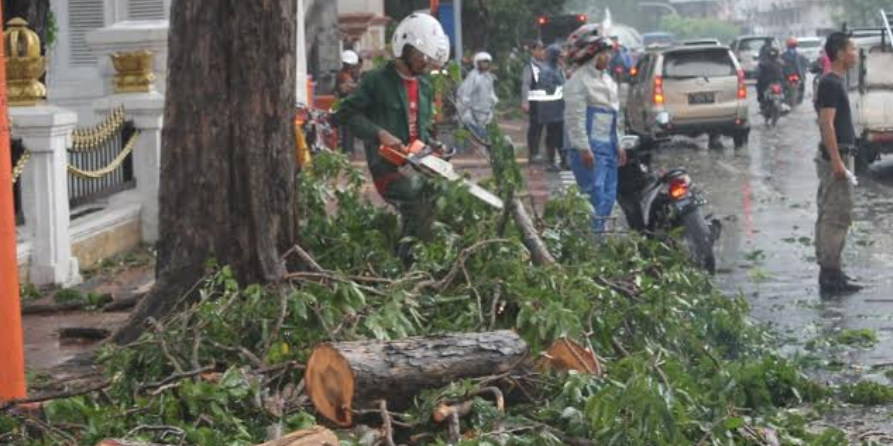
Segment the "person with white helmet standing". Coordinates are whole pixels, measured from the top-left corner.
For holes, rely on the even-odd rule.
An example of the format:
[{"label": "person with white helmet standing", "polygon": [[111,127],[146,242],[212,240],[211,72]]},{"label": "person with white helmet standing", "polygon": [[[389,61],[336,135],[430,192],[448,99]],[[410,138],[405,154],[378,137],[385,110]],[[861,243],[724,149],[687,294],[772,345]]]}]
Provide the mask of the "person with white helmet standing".
[{"label": "person with white helmet standing", "polygon": [[[346,50],[342,52],[342,68],[338,73],[336,79],[336,93],[338,98],[342,100],[348,96],[354,89],[359,79],[359,71],[361,64],[359,55],[354,50]],[[354,153],[355,139],[348,126],[342,124],[338,127],[341,146],[346,153],[350,154]]]},{"label": "person with white helmet standing", "polygon": [[626,154],[619,144],[618,122],[619,116],[619,89],[608,71],[614,45],[609,39],[599,36],[595,30],[572,34],[567,43],[569,61],[575,65],[574,72],[565,86],[565,125],[567,134],[568,158],[580,191],[588,195],[594,209],[593,230],[597,233],[603,232],[616,200],[619,167],[626,164]]},{"label": "person with white helmet standing", "polygon": [[457,104],[460,117],[465,124],[481,138],[486,138],[486,128],[493,120],[496,105],[498,101],[494,86],[495,78],[490,71],[492,56],[486,52],[479,52],[474,57],[474,68],[466,77],[457,92]]},{"label": "person with white helmet standing", "polygon": [[428,14],[415,13],[402,20],[395,30],[392,42],[394,60],[365,74],[359,84],[341,104],[337,117],[365,142],[367,161],[377,192],[399,211],[402,222],[402,234],[397,253],[406,265],[412,262],[411,239],[426,241],[432,237],[431,227],[433,222],[433,199],[431,187],[421,175],[404,176],[398,169],[379,154],[379,146],[386,146],[400,150],[416,140],[427,140],[434,113],[432,103],[433,91],[428,76],[432,68],[438,68],[447,62],[450,51],[448,38],[437,20]]}]

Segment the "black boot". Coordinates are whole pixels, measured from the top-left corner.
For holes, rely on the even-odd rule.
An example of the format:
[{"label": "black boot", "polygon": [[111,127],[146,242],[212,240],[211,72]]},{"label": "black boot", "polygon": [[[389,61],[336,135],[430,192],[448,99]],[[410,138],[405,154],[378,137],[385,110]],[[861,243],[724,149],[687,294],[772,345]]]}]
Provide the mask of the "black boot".
[{"label": "black boot", "polygon": [[819,280],[820,290],[823,295],[839,295],[856,293],[862,290],[862,286],[851,281],[841,270],[835,269],[829,269],[824,268],[820,271]]}]

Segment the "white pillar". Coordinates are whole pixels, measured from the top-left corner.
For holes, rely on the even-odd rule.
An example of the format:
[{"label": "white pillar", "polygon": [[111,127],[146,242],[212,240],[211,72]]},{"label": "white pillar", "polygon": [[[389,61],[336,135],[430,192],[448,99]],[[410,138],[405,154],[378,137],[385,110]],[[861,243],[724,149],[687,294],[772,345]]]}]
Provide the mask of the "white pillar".
[{"label": "white pillar", "polygon": [[73,112],[56,107],[43,105],[32,107],[9,107],[9,114],[13,122],[12,133],[15,138],[20,138],[25,146],[31,153],[31,158],[22,176],[22,196],[26,227],[32,238],[33,250],[30,265],[30,281],[37,285],[55,284],[67,286],[81,282],[77,258],[72,257],[70,227],[70,215],[68,189],[67,151],[72,132],[77,122],[77,115]]},{"label": "white pillar", "polygon": [[133,120],[135,127],[140,133],[133,151],[133,162],[136,187],[141,207],[141,229],[143,242],[154,243],[159,239],[158,218],[159,212],[158,197],[160,182],[161,134],[163,126],[164,96],[156,91],[148,93],[121,94],[98,100],[94,104],[94,109],[97,115],[102,116],[109,114],[111,110],[123,106],[128,120]]},{"label": "white pillar", "polygon": [[297,0],[296,52],[296,101],[301,103],[308,104],[308,79],[307,74],[306,51],[305,26],[304,24],[305,14],[305,7],[304,0]]}]

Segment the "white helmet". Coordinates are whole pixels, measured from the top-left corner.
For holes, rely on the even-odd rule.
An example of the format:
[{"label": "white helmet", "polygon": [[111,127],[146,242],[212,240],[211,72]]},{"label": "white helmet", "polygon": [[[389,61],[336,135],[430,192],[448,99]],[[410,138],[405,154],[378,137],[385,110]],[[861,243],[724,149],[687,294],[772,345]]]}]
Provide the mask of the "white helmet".
[{"label": "white helmet", "polygon": [[411,45],[431,60],[441,65],[445,64],[449,59],[450,48],[449,41],[439,21],[430,15],[423,13],[413,13],[403,20],[397,27],[393,35],[392,46],[393,55],[398,58],[402,56],[405,45]]},{"label": "white helmet", "polygon": [[357,53],[351,50],[344,50],[341,55],[341,60],[343,64],[352,65],[357,65],[360,61],[359,57]]},{"label": "white helmet", "polygon": [[483,62],[492,62],[492,57],[489,53],[485,52],[480,52],[476,54],[475,55],[473,61],[476,66],[479,62],[485,61]]}]

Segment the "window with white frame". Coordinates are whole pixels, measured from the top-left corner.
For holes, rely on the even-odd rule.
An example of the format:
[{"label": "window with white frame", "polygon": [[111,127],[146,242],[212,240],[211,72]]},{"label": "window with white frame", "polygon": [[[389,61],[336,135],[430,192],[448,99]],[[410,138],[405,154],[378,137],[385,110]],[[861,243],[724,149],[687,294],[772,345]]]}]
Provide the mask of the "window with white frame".
[{"label": "window with white frame", "polygon": [[105,25],[104,18],[104,0],[68,0],[68,17],[69,33],[68,37],[69,49],[69,62],[72,67],[88,67],[96,65],[97,59],[86,41],[86,34]]},{"label": "window with white frame", "polygon": [[169,3],[164,0],[127,0],[127,20],[160,20],[168,18],[167,4]]}]

